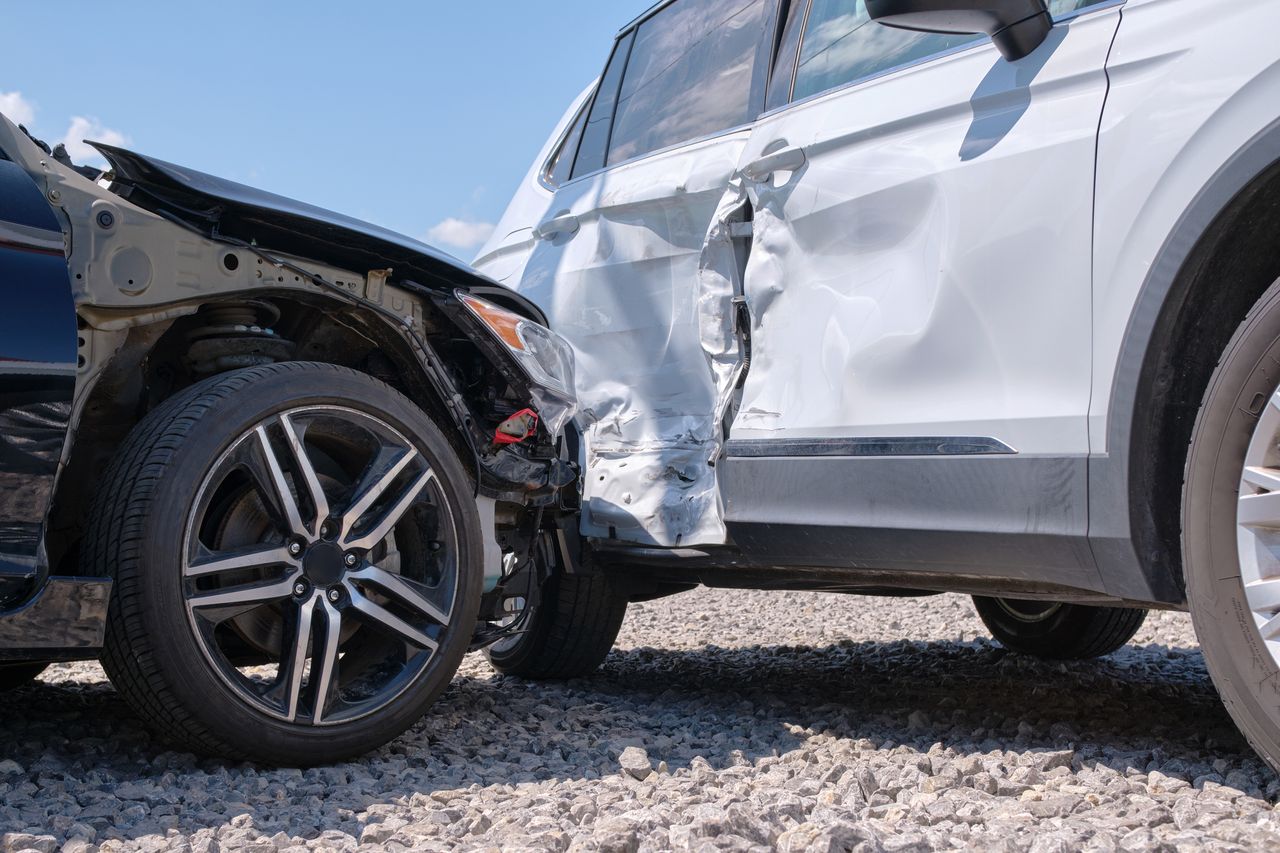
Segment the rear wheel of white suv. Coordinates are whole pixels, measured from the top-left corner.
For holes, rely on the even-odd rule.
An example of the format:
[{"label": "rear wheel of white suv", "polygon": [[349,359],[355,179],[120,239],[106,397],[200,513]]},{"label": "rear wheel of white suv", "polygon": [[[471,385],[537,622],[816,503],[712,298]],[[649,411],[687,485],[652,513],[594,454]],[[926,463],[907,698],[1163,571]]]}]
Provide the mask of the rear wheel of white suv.
[{"label": "rear wheel of white suv", "polygon": [[1148,611],[1134,608],[1108,608],[1059,602],[1002,599],[975,596],[973,600],[978,614],[995,638],[1007,649],[1044,658],[1064,660],[1096,658],[1112,653],[1128,642],[1143,624]]},{"label": "rear wheel of white suv", "polygon": [[501,674],[538,680],[556,680],[587,676],[599,668],[614,645],[626,612],[628,600],[605,573],[574,574],[568,572],[550,534],[541,537],[533,555],[539,571],[528,572],[529,584],[539,583],[539,577],[546,577],[537,591],[528,587],[512,598],[518,603],[517,632],[486,649],[485,653],[492,667]]},{"label": "rear wheel of white suv", "polygon": [[82,551],[89,572],[115,578],[102,662],[113,684],[134,710],[168,740],[194,751],[289,765],[316,765],[359,755],[397,736],[417,721],[452,678],[472,639],[482,582],[479,520],[468,479],[446,438],[420,409],[395,390],[363,374],[325,364],[287,363],[228,373],[192,387],[155,410],[135,428],[104,475]]},{"label": "rear wheel of white suv", "polygon": [[1187,462],[1182,511],[1183,559],[1188,601],[1207,667],[1232,717],[1257,751],[1280,771],[1280,281],[1261,298],[1227,346],[1211,380],[1196,421]]}]

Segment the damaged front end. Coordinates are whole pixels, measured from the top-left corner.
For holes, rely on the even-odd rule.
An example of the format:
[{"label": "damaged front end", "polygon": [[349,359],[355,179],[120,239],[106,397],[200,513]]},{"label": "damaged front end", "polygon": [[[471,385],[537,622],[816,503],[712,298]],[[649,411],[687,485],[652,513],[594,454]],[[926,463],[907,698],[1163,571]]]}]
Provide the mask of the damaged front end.
[{"label": "damaged front end", "polygon": [[484,532],[485,603],[481,632],[492,631],[502,585],[528,562],[544,529],[554,529],[561,514],[575,511],[576,495],[561,495],[577,476],[573,357],[569,346],[546,327],[546,318],[534,304],[433,248],[370,224],[115,147],[97,146],[111,167],[105,174],[86,174],[0,118],[0,149],[11,154],[37,183],[61,221],[80,334],[75,397],[45,537],[49,544],[45,576],[76,565],[76,542],[88,511],[94,471],[101,470],[113,449],[142,417],[183,388],[219,372],[281,361],[324,361],[368,373],[407,395],[438,424],[471,474]]}]

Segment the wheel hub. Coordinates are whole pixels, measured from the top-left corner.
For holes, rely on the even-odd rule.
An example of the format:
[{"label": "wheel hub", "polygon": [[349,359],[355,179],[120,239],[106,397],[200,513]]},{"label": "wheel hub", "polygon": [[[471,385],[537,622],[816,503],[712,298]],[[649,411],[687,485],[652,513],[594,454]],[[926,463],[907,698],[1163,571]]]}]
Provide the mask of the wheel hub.
[{"label": "wheel hub", "polygon": [[[372,414],[337,406],[311,406],[276,413],[247,431],[221,455],[204,478],[188,521],[182,574],[189,621],[208,663],[244,702],[276,718],[301,725],[336,725],[376,713],[389,705],[434,665],[451,623],[458,588],[457,533],[443,487],[425,457],[402,433]],[[243,642],[221,628],[228,624],[238,631],[252,620],[252,646],[275,661],[242,663]],[[256,510],[251,530],[230,523],[248,508]]]},{"label": "wheel hub", "polygon": [[313,586],[326,587],[338,583],[346,574],[343,550],[333,543],[321,541],[313,544],[306,550],[302,562],[304,575]]}]

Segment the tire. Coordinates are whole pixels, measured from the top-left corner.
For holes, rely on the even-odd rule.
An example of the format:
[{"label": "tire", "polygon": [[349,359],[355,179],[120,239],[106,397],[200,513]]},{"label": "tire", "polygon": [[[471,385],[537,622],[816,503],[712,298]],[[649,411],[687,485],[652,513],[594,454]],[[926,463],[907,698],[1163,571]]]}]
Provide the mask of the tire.
[{"label": "tire", "polygon": [[[492,667],[500,674],[536,680],[560,680],[590,675],[599,668],[614,645],[626,612],[627,601],[609,577],[600,573],[584,575],[566,574],[558,564],[540,592],[537,605],[532,608],[524,632],[489,647],[485,653]],[[538,552],[544,555],[554,553],[554,548],[541,547]]]},{"label": "tire", "polygon": [[[1246,575],[1262,565],[1263,556],[1249,551],[1255,535],[1272,537],[1280,523],[1237,526],[1242,501],[1271,491],[1242,481],[1246,459],[1256,452],[1266,453],[1271,438],[1263,434],[1277,418],[1275,395],[1280,377],[1280,285],[1278,281],[1259,300],[1228,344],[1211,379],[1195,423],[1186,466],[1182,500],[1182,541],[1184,574],[1188,602],[1207,668],[1231,716],[1258,753],[1280,772],[1280,682],[1276,640],[1265,640],[1261,626],[1272,619],[1279,604],[1263,607],[1246,592]],[[1255,435],[1261,435],[1261,447],[1253,447]],[[1260,584],[1262,594],[1276,582]]]},{"label": "tire", "polygon": [[403,395],[366,375],[332,365],[300,362],[270,365],[217,376],[181,392],[137,424],[108,467],[96,497],[82,551],[87,574],[115,578],[101,663],[119,693],[157,733],[177,746],[200,753],[294,767],[325,764],[359,755],[392,740],[416,722],[450,682],[471,642],[483,580],[480,525],[467,476],[442,432]]},{"label": "tire", "polygon": [[5,692],[29,685],[33,681],[48,667],[47,663],[17,663],[13,664],[0,664],[0,692]]},{"label": "tire", "polygon": [[1091,659],[1112,653],[1127,643],[1143,624],[1148,611],[1134,608],[1108,608],[1066,603],[1038,601],[1021,601],[975,596],[973,600],[979,616],[997,641],[1010,650],[1048,659],[1061,660]]}]

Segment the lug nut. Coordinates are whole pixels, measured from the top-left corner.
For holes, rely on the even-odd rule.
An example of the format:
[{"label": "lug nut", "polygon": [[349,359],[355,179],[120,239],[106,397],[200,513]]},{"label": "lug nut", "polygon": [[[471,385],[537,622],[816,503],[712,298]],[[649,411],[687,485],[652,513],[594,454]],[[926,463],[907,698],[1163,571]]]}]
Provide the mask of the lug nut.
[{"label": "lug nut", "polygon": [[337,588],[329,590],[328,594],[328,598],[330,602],[336,603],[341,599],[341,594]]},{"label": "lug nut", "polygon": [[295,541],[289,545],[288,549],[290,554],[295,556],[299,555],[302,551],[302,545],[298,542]]},{"label": "lug nut", "polygon": [[356,554],[352,553],[345,554],[344,562],[349,567],[354,567],[359,563],[359,559]]},{"label": "lug nut", "polygon": [[305,594],[307,589],[306,584],[300,581],[294,585],[294,595],[301,596]]}]

